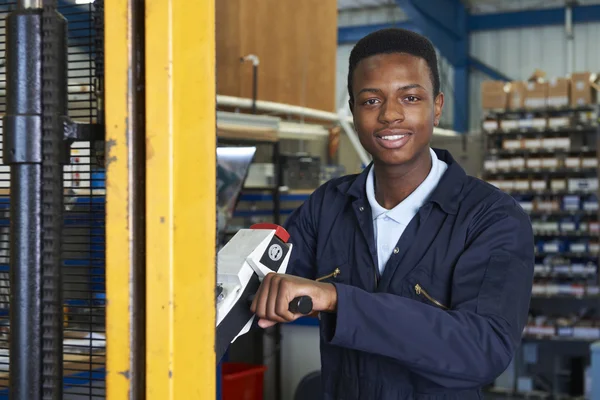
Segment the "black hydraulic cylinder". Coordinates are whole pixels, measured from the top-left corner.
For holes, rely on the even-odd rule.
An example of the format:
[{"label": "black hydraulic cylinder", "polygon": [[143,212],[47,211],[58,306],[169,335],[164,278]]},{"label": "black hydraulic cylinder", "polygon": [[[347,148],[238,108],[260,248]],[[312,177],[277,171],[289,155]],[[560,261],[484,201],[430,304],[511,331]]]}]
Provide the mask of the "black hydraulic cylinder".
[{"label": "black hydraulic cylinder", "polygon": [[41,64],[42,38],[42,19],[41,10],[22,10],[11,13],[6,19],[6,114],[4,118],[4,144],[3,151],[4,163],[11,165],[10,218],[10,371],[10,398],[14,400],[41,400],[42,380],[42,336],[41,332],[42,258],[41,252],[42,240],[42,187],[41,183],[42,169],[41,139],[42,131],[42,68]]},{"label": "black hydraulic cylinder", "polygon": [[62,399],[62,365],[63,337],[61,260],[62,253],[63,196],[62,165],[69,161],[69,153],[63,123],[67,110],[67,22],[51,5],[41,9],[22,6],[20,10],[9,14],[6,19],[6,114],[3,120],[4,134],[3,158],[5,164],[11,165],[10,217],[10,280],[11,288],[10,311],[10,399],[16,400]]},{"label": "black hydraulic cylinder", "polygon": [[63,165],[69,161],[69,149],[65,141],[63,118],[67,113],[67,26],[66,19],[56,11],[56,0],[45,0],[43,4],[42,19],[42,142],[41,148],[42,156],[42,174],[41,178],[42,194],[42,400],[61,400],[63,380],[63,310],[62,287],[62,235],[64,222],[63,183]]}]

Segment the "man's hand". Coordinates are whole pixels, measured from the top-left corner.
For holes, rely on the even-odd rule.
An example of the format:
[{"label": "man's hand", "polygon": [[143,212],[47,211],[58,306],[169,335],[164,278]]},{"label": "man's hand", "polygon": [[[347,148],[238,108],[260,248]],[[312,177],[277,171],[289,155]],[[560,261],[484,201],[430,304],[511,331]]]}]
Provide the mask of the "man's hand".
[{"label": "man's hand", "polygon": [[293,321],[303,316],[303,315],[293,313],[288,310],[289,304],[294,298],[301,296],[310,296],[312,299],[314,312],[332,312],[336,311],[337,305],[337,292],[333,284],[326,283],[322,283],[290,275],[270,273],[264,279],[251,305],[251,311],[259,317],[259,326],[263,328],[267,328],[281,322],[288,322]]}]

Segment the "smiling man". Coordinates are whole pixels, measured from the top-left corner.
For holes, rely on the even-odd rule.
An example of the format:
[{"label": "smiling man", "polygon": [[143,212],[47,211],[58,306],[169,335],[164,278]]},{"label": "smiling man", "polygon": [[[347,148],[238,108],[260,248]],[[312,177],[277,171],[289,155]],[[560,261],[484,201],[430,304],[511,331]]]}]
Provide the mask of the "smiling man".
[{"label": "smiling man", "polygon": [[441,94],[435,49],[426,38],[407,30],[391,29],[374,32],[357,43],[350,56],[348,86],[355,127],[364,148],[373,156],[373,162],[360,174],[333,180],[320,187],[286,222],[294,248],[288,270],[293,275],[267,275],[252,305],[262,328],[300,318],[288,310],[288,303],[297,296],[311,296],[320,320],[322,373],[324,400],[480,399],[481,387],[491,382],[509,366],[527,319],[533,277],[534,245],[530,219],[512,198],[493,187],[466,174],[447,151],[430,148],[430,139],[442,113],[445,95]]}]

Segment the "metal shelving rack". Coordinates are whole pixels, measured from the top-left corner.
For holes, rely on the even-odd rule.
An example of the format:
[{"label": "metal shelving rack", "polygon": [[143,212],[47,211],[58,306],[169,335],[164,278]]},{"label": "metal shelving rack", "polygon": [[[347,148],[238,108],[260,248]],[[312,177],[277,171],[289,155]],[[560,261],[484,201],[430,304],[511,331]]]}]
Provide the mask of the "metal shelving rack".
[{"label": "metal shelving rack", "polygon": [[[519,374],[527,368],[524,362],[524,347],[533,343],[544,347],[544,351],[538,351],[539,357],[551,357],[550,371],[536,371],[532,368],[525,372],[534,380],[534,390],[541,388],[553,398],[561,398],[566,387],[576,391],[585,379],[583,370],[591,342],[600,338],[600,315],[596,307],[600,298],[598,265],[600,252],[598,198],[598,158],[600,145],[598,125],[599,107],[594,105],[577,108],[548,108],[536,110],[502,110],[487,113],[482,125],[486,139],[483,179],[497,186],[517,199],[529,213],[534,229],[536,248],[536,269],[534,279],[534,291],[530,307],[530,324],[524,334],[523,343],[515,360],[515,374],[512,394],[517,394]],[[565,373],[562,362],[569,358],[576,360],[579,376]],[[530,329],[541,315],[557,318],[548,322],[545,329]],[[554,142],[569,138],[569,145],[552,148],[537,146]],[[571,179],[588,179],[597,182],[586,187],[576,187]],[[568,158],[588,159],[585,165],[566,165]],[[568,314],[575,322],[575,326],[564,326]],[[572,317],[578,314],[586,316],[584,321]],[[592,321],[590,326],[577,328],[578,324],[588,324]],[[573,201],[568,207],[565,200]],[[588,163],[596,158],[594,165]]]}]

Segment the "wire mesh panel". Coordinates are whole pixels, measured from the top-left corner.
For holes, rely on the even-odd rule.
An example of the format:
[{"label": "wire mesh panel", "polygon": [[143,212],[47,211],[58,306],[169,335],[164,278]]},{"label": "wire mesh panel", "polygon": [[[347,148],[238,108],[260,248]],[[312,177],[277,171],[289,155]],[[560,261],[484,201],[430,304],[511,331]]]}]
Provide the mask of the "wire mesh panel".
[{"label": "wire mesh panel", "polygon": [[[63,294],[65,315],[64,326],[64,399],[99,399],[105,397],[104,383],[105,351],[105,277],[104,175],[96,145],[89,142],[75,142],[71,147],[71,164],[64,167],[64,189],[65,217],[63,235]],[[101,1],[83,5],[60,1],[58,11],[67,19],[69,28],[68,53],[68,106],[70,118],[79,123],[96,123],[98,119],[98,90],[103,86],[94,67],[102,50],[102,38],[97,35],[98,18],[96,6],[101,9]],[[0,398],[7,398],[8,391],[9,341],[10,334],[9,317],[9,212],[10,168],[0,163]],[[5,16],[17,7],[14,1],[0,0],[0,90],[0,115],[6,113],[6,78],[4,65],[6,33],[5,28]]]}]

